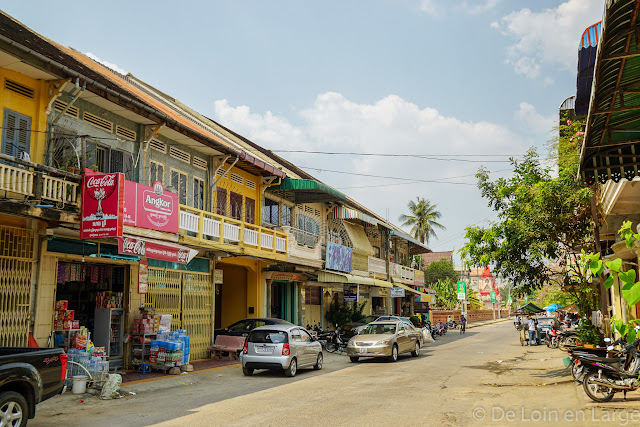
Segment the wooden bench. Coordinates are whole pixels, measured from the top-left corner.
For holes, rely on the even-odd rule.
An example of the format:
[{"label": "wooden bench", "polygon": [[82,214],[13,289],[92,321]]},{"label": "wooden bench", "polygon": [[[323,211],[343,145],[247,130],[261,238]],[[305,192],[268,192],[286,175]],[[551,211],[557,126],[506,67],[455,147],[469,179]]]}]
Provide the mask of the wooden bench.
[{"label": "wooden bench", "polygon": [[238,355],[239,351],[242,351],[246,337],[240,336],[218,335],[215,339],[214,345],[208,348],[211,352],[214,359],[216,356],[220,359],[222,359],[222,353],[227,351],[228,355],[228,361],[233,359],[238,360]]}]

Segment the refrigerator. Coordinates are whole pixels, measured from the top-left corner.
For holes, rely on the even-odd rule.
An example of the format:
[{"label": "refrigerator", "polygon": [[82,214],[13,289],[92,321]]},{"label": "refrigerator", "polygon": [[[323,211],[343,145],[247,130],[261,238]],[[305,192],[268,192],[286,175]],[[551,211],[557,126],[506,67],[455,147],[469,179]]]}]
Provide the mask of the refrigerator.
[{"label": "refrigerator", "polygon": [[94,346],[105,347],[105,353],[108,357],[109,365],[110,369],[123,368],[123,363],[124,345],[123,341],[124,331],[124,309],[120,308],[95,308],[95,316],[93,338]]}]

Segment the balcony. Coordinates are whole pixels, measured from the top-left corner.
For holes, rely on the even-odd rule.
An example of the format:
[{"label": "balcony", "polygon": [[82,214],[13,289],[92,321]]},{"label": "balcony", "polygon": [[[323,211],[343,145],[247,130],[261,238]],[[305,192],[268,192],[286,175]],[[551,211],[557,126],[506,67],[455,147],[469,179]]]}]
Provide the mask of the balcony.
[{"label": "balcony", "polygon": [[369,256],[368,259],[368,272],[374,274],[374,277],[384,276],[386,279],[387,273],[386,268],[386,264],[385,260]]},{"label": "balcony", "polygon": [[396,263],[392,263],[392,277],[404,283],[413,285],[415,278],[415,269],[401,265]]},{"label": "balcony", "polygon": [[4,191],[9,197],[15,198],[20,196],[31,199],[53,202],[60,207],[67,205],[79,208],[80,202],[79,192],[80,186],[80,176],[56,170],[55,169],[15,158],[10,156],[0,155],[0,159],[12,162],[8,164],[0,163],[0,191]]},{"label": "balcony", "polygon": [[180,205],[180,212],[179,225],[180,229],[193,234],[192,236],[183,236],[185,240],[195,239],[195,242],[187,242],[208,246],[212,243],[222,245],[224,250],[238,251],[233,249],[244,249],[245,253],[258,256],[281,255],[275,257],[280,259],[282,254],[287,254],[287,235],[284,233],[209,212],[189,207],[185,205]]}]

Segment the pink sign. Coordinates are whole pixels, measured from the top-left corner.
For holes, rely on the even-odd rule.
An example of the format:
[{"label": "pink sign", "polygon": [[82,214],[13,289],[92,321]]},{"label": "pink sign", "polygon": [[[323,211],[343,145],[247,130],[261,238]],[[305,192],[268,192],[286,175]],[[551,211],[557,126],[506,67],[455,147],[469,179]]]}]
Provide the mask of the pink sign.
[{"label": "pink sign", "polygon": [[125,181],[124,224],[149,229],[174,233],[178,233],[179,225],[179,204],[178,195],[174,193],[165,191],[161,182],[155,181],[153,187],[140,184],[130,181]]},{"label": "pink sign", "polygon": [[141,239],[130,237],[118,238],[119,254],[131,255],[184,264],[188,264],[199,251],[176,245],[170,245],[145,239]]},{"label": "pink sign", "polygon": [[85,239],[122,236],[123,226],[124,175],[120,173],[109,174],[95,173],[83,175],[82,189],[80,237]]}]

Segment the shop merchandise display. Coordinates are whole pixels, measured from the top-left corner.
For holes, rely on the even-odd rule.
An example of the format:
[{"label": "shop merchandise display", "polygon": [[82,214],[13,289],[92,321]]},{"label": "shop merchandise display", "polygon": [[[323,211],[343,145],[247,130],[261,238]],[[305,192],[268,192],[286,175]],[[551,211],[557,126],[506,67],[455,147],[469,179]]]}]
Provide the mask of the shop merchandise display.
[{"label": "shop merchandise display", "polygon": [[99,386],[104,382],[109,371],[109,363],[106,358],[104,348],[95,347],[91,346],[88,350],[69,349],[67,353],[69,362],[74,362],[67,365],[67,378],[70,379],[77,375],[86,375],[88,371],[91,376],[91,381],[93,386]]},{"label": "shop merchandise display", "polygon": [[97,292],[96,297],[96,308],[122,308],[123,298],[123,292],[113,292],[105,291],[103,292]]},{"label": "shop merchandise display", "polygon": [[189,362],[190,354],[190,339],[185,330],[181,330],[171,331],[167,333],[162,332],[157,334],[157,340],[150,340],[150,351],[149,362],[153,367],[161,369],[167,369],[173,367],[180,366]]}]

